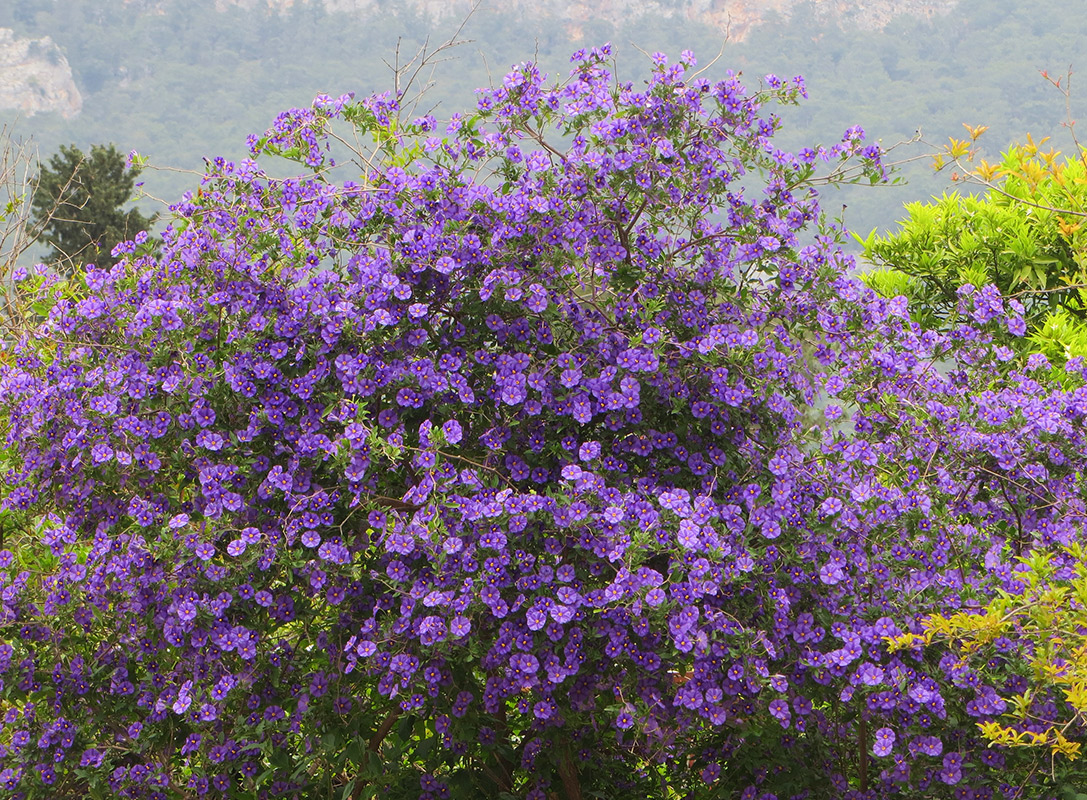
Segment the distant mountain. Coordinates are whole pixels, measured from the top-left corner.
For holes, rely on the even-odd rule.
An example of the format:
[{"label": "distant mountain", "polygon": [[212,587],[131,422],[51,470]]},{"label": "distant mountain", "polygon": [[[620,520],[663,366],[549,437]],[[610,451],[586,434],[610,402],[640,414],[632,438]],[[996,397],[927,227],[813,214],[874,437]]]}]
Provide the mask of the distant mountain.
[{"label": "distant mountain", "polygon": [[[0,57],[0,123],[13,122],[18,137],[31,137],[44,158],[64,145],[116,144],[122,152],[135,150],[161,169],[144,172],[141,204],[151,213],[195,187],[207,156],[245,157],[247,134],[261,134],[282,109],[308,105],[316,93],[365,95],[392,88],[390,65],[407,63],[424,44],[432,51],[457,31],[465,45],[443,53],[412,84],[409,100],[423,88],[421,106],[441,120],[476,103],[475,88],[497,82],[510,66],[531,59],[555,82],[566,76],[572,50],[612,42],[619,77],[634,81],[646,78],[646,52],[661,51],[674,60],[685,49],[693,50],[708,78],[718,80],[733,69],[752,88],[766,75],[804,76],[811,97],[796,107],[774,109],[783,121],[777,144],[784,149],[835,143],[847,127],[858,124],[886,148],[913,137],[920,128],[934,145],[963,135],[962,123],[990,126],[979,146],[990,161],[1029,132],[1065,150],[1074,145],[1065,127],[1065,98],[1037,74],[1042,69],[1054,75],[1087,64],[1087,15],[1070,13],[1068,0],[711,0],[482,0],[465,24],[473,0],[0,0],[0,30]],[[920,145],[895,151],[889,158],[907,160],[899,174],[909,185],[826,191],[823,205],[857,231],[889,228],[902,213],[902,203],[941,193],[951,185],[946,173],[932,174]],[[1084,93],[1078,87],[1070,97],[1072,113],[1083,115]],[[268,169],[291,169],[272,160]]]},{"label": "distant mountain", "polygon": [[[802,5],[820,24],[871,31],[881,30],[894,19],[904,17],[929,20],[952,11],[959,0],[214,0],[214,9],[222,13],[237,9],[251,14],[289,17],[295,13],[319,9],[326,14],[342,14],[356,21],[376,17],[411,17],[432,25],[465,19],[475,6],[477,14],[500,13],[507,17],[560,26],[568,41],[576,44],[586,39],[586,25],[598,29],[601,24],[619,26],[665,20],[674,23],[704,26],[727,34],[731,42],[742,42],[764,22],[789,20],[795,8]],[[65,55],[49,36],[39,38],[18,38],[12,29],[0,28],[0,111],[15,111],[25,116],[54,111],[68,119],[80,113],[82,100]],[[128,15],[159,16],[183,10],[188,0],[121,0]],[[56,7],[56,2],[44,1],[23,6]]]}]

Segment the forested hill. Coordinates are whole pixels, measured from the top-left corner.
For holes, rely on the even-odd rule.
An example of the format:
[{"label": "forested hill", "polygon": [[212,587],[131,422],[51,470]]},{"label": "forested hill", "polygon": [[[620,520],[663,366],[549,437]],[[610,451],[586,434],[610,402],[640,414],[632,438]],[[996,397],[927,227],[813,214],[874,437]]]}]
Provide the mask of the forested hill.
[{"label": "forested hill", "polygon": [[[805,75],[811,99],[785,114],[784,144],[794,147],[837,141],[845,127],[858,123],[886,145],[911,137],[919,127],[933,143],[962,134],[961,122],[991,126],[983,141],[992,153],[1027,134],[1053,135],[1062,147],[1063,98],[1037,75],[1042,68],[1056,74],[1087,63],[1087,16],[1070,13],[1067,0],[963,0],[953,5],[947,0],[897,0],[850,2],[670,0],[636,4],[622,0],[593,3],[548,1],[534,4],[487,0],[465,24],[462,37],[473,40],[436,68],[427,101],[439,118],[474,104],[473,88],[500,78],[510,65],[535,57],[552,76],[564,75],[569,53],[577,47],[613,41],[621,70],[634,79],[644,61],[635,48],[676,54],[689,47],[705,65],[724,49],[712,72],[741,71],[750,84],[766,73]],[[279,110],[307,104],[315,94],[368,93],[389,88],[391,62],[399,40],[402,59],[429,38],[432,45],[449,38],[466,14],[456,3],[335,0],[290,3],[247,0],[18,0],[0,5],[0,27],[13,29],[13,41],[49,38],[52,62],[66,61],[82,107],[0,111],[22,136],[33,135],[45,157],[62,145],[115,142],[121,150],[137,149],[155,164],[201,171],[204,155],[240,156],[247,133],[263,131]],[[845,222],[860,231],[893,223],[905,201],[941,191],[949,182],[919,166],[906,172],[909,186],[847,193],[827,199],[827,208],[846,206]],[[193,185],[193,176],[172,171],[144,174],[146,193],[169,201]],[[1073,92],[1073,112],[1087,101]]]}]

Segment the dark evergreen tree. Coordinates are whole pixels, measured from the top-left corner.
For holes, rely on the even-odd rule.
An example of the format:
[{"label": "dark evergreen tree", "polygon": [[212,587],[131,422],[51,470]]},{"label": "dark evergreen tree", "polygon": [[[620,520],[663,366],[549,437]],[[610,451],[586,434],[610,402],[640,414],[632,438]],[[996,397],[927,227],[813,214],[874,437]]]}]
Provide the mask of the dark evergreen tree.
[{"label": "dark evergreen tree", "polygon": [[111,145],[91,145],[89,155],[74,146],[64,146],[41,169],[32,203],[36,220],[42,223],[42,239],[53,248],[47,261],[68,273],[89,263],[109,267],[116,261],[110,253],[118,243],[130,239],[151,225],[154,218],[145,216],[136,209],[124,210],[124,204],[131,199],[139,169],[127,167],[125,156]]}]

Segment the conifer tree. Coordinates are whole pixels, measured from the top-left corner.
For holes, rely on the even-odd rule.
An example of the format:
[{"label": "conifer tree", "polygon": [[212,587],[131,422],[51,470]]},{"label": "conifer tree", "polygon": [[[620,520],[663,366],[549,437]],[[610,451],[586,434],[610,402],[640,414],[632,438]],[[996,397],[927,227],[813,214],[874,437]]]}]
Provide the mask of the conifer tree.
[{"label": "conifer tree", "polygon": [[132,195],[139,169],[126,167],[124,155],[111,145],[91,145],[90,154],[85,154],[74,145],[64,146],[41,169],[33,200],[33,208],[37,220],[43,222],[43,240],[53,247],[47,261],[68,274],[88,263],[108,268],[117,261],[109,254],[118,243],[130,239],[151,225],[154,217],[146,217],[136,209],[123,210]]}]

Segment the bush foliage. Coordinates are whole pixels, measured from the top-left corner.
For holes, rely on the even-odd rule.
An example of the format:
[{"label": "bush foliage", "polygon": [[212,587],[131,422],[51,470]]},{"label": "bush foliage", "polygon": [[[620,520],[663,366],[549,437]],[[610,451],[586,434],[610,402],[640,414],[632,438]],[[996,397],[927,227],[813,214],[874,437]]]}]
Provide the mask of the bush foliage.
[{"label": "bush foliage", "polygon": [[886,297],[905,296],[910,300],[913,315],[923,326],[940,326],[954,312],[958,288],[966,284],[996,286],[1004,295],[1020,299],[1030,334],[1025,342],[1059,364],[1069,357],[1087,357],[1087,232],[1083,226],[1087,213],[1087,151],[1075,142],[1076,155],[1065,156],[1054,148],[1042,149],[1048,138],[1035,143],[1028,134],[1026,143],[1008,148],[999,163],[990,164],[968,149],[986,129],[972,128],[970,141],[952,141],[945,154],[937,156],[937,168],[953,162],[965,171],[957,179],[985,189],[981,196],[954,192],[927,203],[907,203],[907,217],[894,233],[881,237],[874,233],[862,241],[865,258],[877,266],[863,277],[867,284]]},{"label": "bush foliage", "polygon": [[[817,182],[882,179],[880,153],[853,127],[833,147],[780,151],[767,104],[797,101],[804,84],[770,76],[752,93],[731,74],[716,82],[657,53],[645,84],[617,80],[606,47],[575,54],[569,79],[551,86],[532,63],[519,66],[440,131],[431,116],[410,117],[397,95],[329,99],[283,113],[251,146],[254,158],[281,154],[307,167],[298,178],[271,179],[256,161],[216,161],[200,188],[177,205],[159,251],[142,235],[116,249],[120,261],[60,279],[43,272],[19,275],[25,301],[44,321],[7,351],[0,373],[9,463],[3,506],[0,785],[16,797],[675,797],[1028,797],[1083,776],[1070,761],[1039,771],[1033,750],[987,747],[980,725],[999,719],[1031,676],[1018,630],[998,638],[982,671],[949,646],[892,650],[887,637],[922,633],[928,613],[972,609],[1023,586],[1015,556],[1047,552],[1052,569],[1070,571],[1083,516],[1085,366],[1071,359],[1065,385],[1049,385],[1046,361],[1000,344],[1024,331],[1023,306],[991,287],[962,286],[946,331],[914,324],[904,298],[885,299],[846,275],[853,266],[818,210]],[[1054,686],[1027,698],[1021,729],[1083,732]],[[353,143],[358,180],[330,179],[335,144]]]}]

